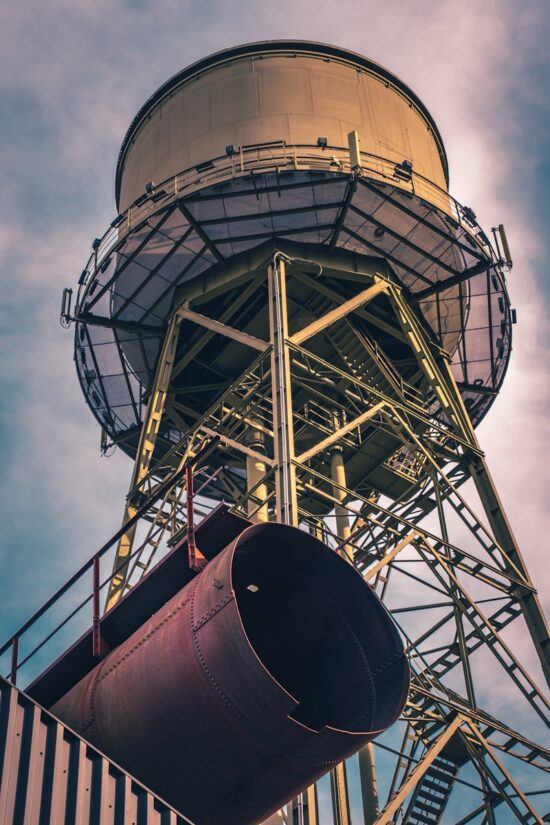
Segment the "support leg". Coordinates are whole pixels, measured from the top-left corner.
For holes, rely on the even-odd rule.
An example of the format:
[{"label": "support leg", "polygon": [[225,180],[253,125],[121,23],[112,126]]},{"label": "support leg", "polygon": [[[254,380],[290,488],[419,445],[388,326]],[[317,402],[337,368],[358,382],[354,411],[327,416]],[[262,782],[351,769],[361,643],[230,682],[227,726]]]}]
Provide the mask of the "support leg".
[{"label": "support leg", "polygon": [[[160,356],[143,423],[130,486],[130,491],[134,490],[145,477],[149,471],[162,418],[176,354],[180,320],[175,312],[171,318],[166,336]],[[136,529],[136,524],[121,537],[118,545],[113,566],[113,575],[110,583],[105,607],[106,611],[113,607],[123,595],[126,586],[131,555]],[[127,502],[123,519],[123,525],[135,516],[137,509],[129,497]]]},{"label": "support leg", "polygon": [[276,466],[276,495],[277,515],[279,522],[298,526],[298,510],[296,490],[296,473],[294,463],[294,446],[290,368],[290,358],[288,344],[288,330],[285,263],[281,255],[276,255],[268,269],[270,336],[273,348],[271,362],[273,409],[274,455]]}]

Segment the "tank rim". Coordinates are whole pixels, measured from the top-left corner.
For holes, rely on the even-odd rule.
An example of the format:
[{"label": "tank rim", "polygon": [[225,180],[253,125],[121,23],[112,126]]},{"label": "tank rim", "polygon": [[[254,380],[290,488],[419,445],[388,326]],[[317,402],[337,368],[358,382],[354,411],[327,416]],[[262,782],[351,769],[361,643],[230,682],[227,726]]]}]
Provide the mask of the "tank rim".
[{"label": "tank rim", "polygon": [[[289,524],[277,521],[251,523],[231,544],[231,549],[228,557],[229,579],[242,632],[253,654],[267,675],[292,701],[296,702],[296,710],[302,701],[275,675],[251,638],[247,620],[243,617],[241,599],[235,584],[237,559],[238,553],[243,551],[243,546],[257,535],[261,536],[266,530],[296,537],[296,530],[300,534],[301,548],[318,546],[323,549],[323,567],[337,566],[342,562],[340,578],[347,576],[350,582],[355,581],[354,587],[364,587],[364,598],[379,616],[384,616],[387,621],[392,641],[396,648],[391,655],[401,654],[400,664],[404,667],[400,699],[395,701],[391,721],[381,727],[375,726],[373,719],[369,729],[353,729],[353,724],[342,727],[328,721],[323,729],[355,739],[368,737],[370,741],[380,735],[395,723],[402,711],[410,689],[411,673],[402,638],[389,610],[385,606],[358,570],[329,548],[325,543],[309,533]],[[292,717],[296,724],[313,733],[321,732],[303,720]]]},{"label": "tank rim", "polygon": [[426,106],[414,92],[397,76],[381,65],[360,54],[345,48],[315,41],[285,39],[260,41],[240,45],[215,52],[193,63],[179,71],[161,85],[146,101],[134,117],[124,137],[117,161],[115,184],[115,193],[117,209],[119,205],[123,167],[127,152],[136,132],[153,108],[180,85],[204,71],[225,62],[248,56],[289,52],[332,57],[339,61],[353,64],[389,82],[413,103],[426,120],[434,135],[443,168],[447,187],[449,186],[449,175],[448,162],[443,140],[435,121]]}]

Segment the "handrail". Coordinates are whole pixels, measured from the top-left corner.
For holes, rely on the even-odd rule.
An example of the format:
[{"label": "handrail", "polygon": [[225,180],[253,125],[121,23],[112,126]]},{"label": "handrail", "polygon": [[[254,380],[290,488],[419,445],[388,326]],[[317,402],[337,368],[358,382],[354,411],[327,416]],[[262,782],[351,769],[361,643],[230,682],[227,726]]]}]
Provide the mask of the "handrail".
[{"label": "handrail", "polygon": [[[17,670],[42,648],[53,636],[92,599],[94,603],[94,650],[98,649],[98,617],[96,613],[98,591],[127,564],[128,559],[115,569],[104,582],[100,584],[98,562],[120,539],[123,535],[141,519],[154,504],[158,501],[174,486],[184,479],[189,467],[199,462],[212,448],[217,439],[212,439],[194,456],[189,458],[180,469],[163,482],[154,492],[137,510],[134,516],[127,520],[110,539],[95,553],[16,631],[0,646],[0,656],[4,655],[11,647],[12,651],[11,673],[10,680],[16,685]],[[89,569],[93,569],[94,577],[92,592],[79,603],[64,620],[39,643],[23,661],[18,662],[19,640],[48,610],[84,576]],[[130,556],[130,560],[141,549],[137,548]]]},{"label": "handrail", "polygon": [[[352,172],[348,149],[328,146],[325,150],[309,144],[289,146],[283,140],[240,147],[237,155],[223,155],[184,170],[156,184],[150,192],[144,194],[115,218],[102,237],[98,240],[81,276],[75,309],[78,314],[98,272],[110,256],[129,234],[155,213],[182,198],[219,181],[259,173],[309,170],[348,174]],[[489,239],[478,224],[473,213],[458,202],[449,192],[419,173],[411,170],[409,182],[395,176],[396,161],[366,152],[361,152],[361,173],[370,179],[388,182],[414,194],[443,209],[456,224],[465,230],[482,252],[493,262],[498,263],[497,257]],[[448,211],[442,208],[448,205]]]}]

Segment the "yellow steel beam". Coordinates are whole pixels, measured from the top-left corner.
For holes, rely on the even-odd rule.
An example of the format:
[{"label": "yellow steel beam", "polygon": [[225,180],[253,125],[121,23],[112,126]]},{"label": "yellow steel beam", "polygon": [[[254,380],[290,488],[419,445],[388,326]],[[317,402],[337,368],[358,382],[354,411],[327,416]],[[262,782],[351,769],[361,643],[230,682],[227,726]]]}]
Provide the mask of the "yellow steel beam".
[{"label": "yellow steel beam", "polygon": [[[395,338],[405,343],[407,339],[404,335],[400,327],[393,326],[377,316],[367,311],[364,306],[358,308],[356,311],[360,317]],[[301,271],[297,271],[293,273],[293,278],[297,279],[317,292],[338,303],[341,301],[342,296],[335,290]],[[374,277],[370,273],[368,277]]]},{"label": "yellow steel beam", "polygon": [[[395,284],[388,282],[389,288],[387,293],[401,327],[406,336],[418,362],[419,366],[435,393],[442,407],[457,433],[473,447],[478,447],[475,437],[472,423],[459,391],[454,392],[454,387],[448,383],[450,369],[440,367],[432,352],[430,345],[419,323],[407,302],[403,297],[401,289]],[[449,357],[439,348],[444,358]]]},{"label": "yellow steel beam", "polygon": [[457,716],[424,755],[422,759],[411,772],[408,777],[374,822],[372,825],[390,825],[409,794],[418,784],[430,766],[452,738],[461,726],[464,720],[459,714]]},{"label": "yellow steel beam", "polygon": [[177,312],[181,320],[188,320],[213,332],[232,339],[247,346],[263,352],[268,348],[269,344],[253,336],[213,319],[193,311],[188,308],[181,308]]},{"label": "yellow steel beam", "polygon": [[403,538],[397,545],[373,566],[366,570],[363,575],[366,580],[372,579],[400,553],[404,549],[418,538],[420,534],[416,531],[412,531],[408,535]]},{"label": "yellow steel beam", "polygon": [[[173,376],[175,378],[196,358],[201,351],[212,338],[215,333],[209,329],[193,346],[191,346],[174,367]],[[260,282],[261,275],[245,285],[237,297],[225,311],[223,312],[218,320],[223,323],[229,320],[234,314],[251,296],[256,290]]]},{"label": "yellow steel beam", "polygon": [[215,430],[205,425],[200,426],[201,431],[213,437],[217,437],[220,443],[225,445],[238,451],[249,457],[255,461],[265,464],[271,467],[275,465],[275,461],[262,453],[258,452],[252,448],[218,432]]},{"label": "yellow steel beam", "polygon": [[373,285],[352,298],[346,301],[302,329],[292,335],[289,340],[292,343],[299,345],[348,315],[372,300],[378,295],[383,292],[387,292],[389,288],[389,283],[383,280],[379,279],[375,276]]},{"label": "yellow steel beam", "polygon": [[381,401],[374,405],[367,411],[341,427],[333,433],[303,453],[296,457],[296,461],[300,463],[304,463],[317,454],[325,449],[375,416],[386,406],[386,401]]},{"label": "yellow steel beam", "polygon": [[[132,492],[148,474],[165,405],[177,348],[180,320],[175,312],[171,317],[163,346],[161,352],[143,423],[130,486]],[[130,559],[137,525],[133,525],[119,540],[113,566],[113,573],[109,586],[105,610],[111,609],[119,600],[123,594],[127,581]],[[130,497],[128,497],[124,512],[123,525],[136,514],[137,510]]]}]

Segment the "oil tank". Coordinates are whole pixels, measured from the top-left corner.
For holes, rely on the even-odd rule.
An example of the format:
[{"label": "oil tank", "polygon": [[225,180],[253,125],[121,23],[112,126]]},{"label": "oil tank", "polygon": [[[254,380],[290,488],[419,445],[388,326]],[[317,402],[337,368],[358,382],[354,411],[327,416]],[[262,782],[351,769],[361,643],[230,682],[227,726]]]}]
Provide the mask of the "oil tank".
[{"label": "oil tank", "polygon": [[362,577],[343,559],[307,532],[278,523],[251,525],[141,627],[51,708],[53,713],[198,825],[233,825],[260,822],[293,796],[392,724],[402,710],[408,692],[409,670],[399,635],[384,607]]}]

